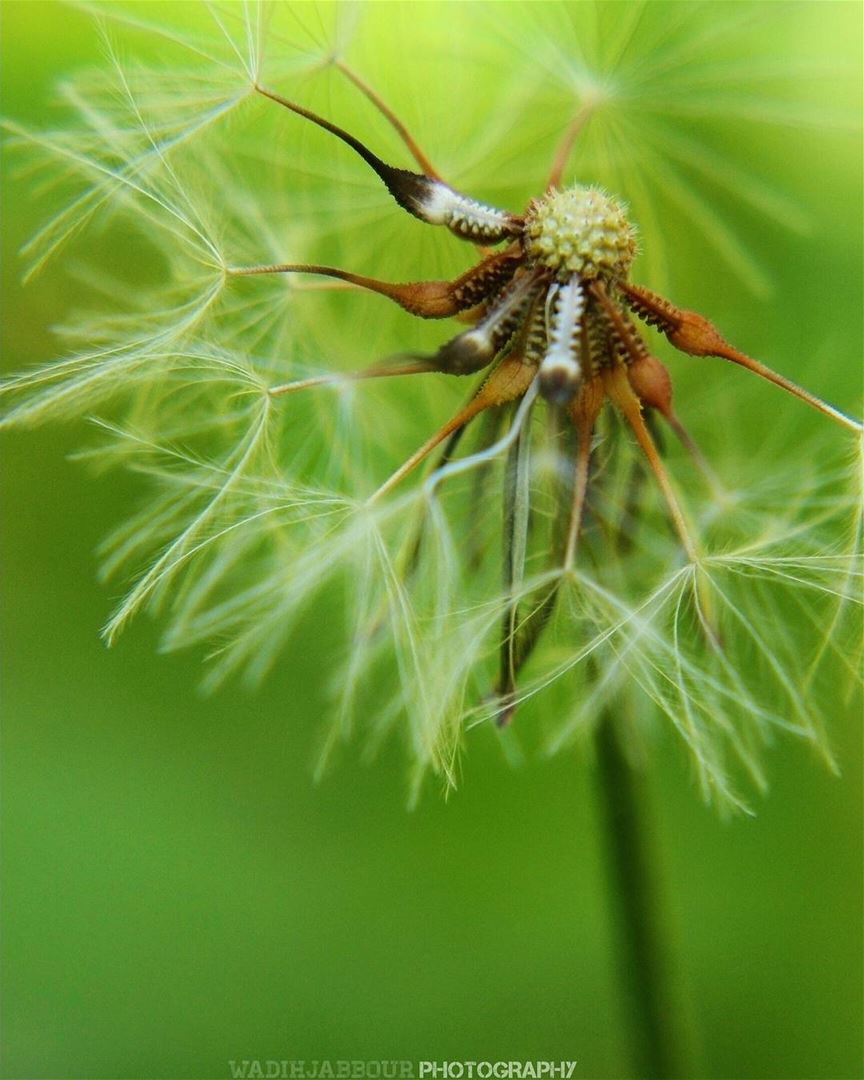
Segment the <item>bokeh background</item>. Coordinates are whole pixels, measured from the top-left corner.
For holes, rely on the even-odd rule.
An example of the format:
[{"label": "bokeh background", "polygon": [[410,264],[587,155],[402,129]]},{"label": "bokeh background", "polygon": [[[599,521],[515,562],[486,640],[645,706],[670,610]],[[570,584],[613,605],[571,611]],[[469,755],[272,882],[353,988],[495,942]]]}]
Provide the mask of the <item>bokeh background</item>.
[{"label": "bokeh background", "polygon": [[[141,619],[111,652],[97,638],[115,594],[96,582],[94,548],[141,494],[129,476],[94,477],[67,456],[87,440],[83,424],[4,435],[3,592],[3,1074],[8,1077],[222,1077],[230,1059],[576,1058],[580,1077],[629,1077],[625,1016],[618,987],[590,752],[509,765],[492,735],[472,737],[459,791],[445,802],[431,788],[414,811],[406,811],[405,762],[398,746],[386,746],[370,766],[348,753],[319,785],[310,775],[327,705],[321,678],[334,646],[326,618],[306,618],[292,635],[285,661],[255,694],[231,684],[211,699],[199,694],[200,655],[157,655],[157,628]],[[657,731],[645,772],[657,854],[697,1040],[699,1077],[856,1078],[862,1070],[862,760],[859,710],[838,695],[830,734],[843,774],[831,776],[806,747],[782,740],[770,752],[771,790],[751,818],[722,819],[699,802],[678,743]],[[789,232],[717,190],[712,197],[756,254],[771,289],[705,260],[697,229],[663,234],[670,274],[739,340],[851,410],[860,400],[860,141],[853,121],[860,103],[860,7],[854,4],[705,4],[695,25],[709,46],[718,20],[736,18],[741,33],[716,47],[728,97],[734,63],[770,87],[800,70],[785,119],[741,125],[722,115],[701,123],[716,150],[744,157],[806,212],[810,227]],[[59,122],[53,90],[66,73],[102,60],[91,14],[55,3],[7,2],[3,9],[3,112],[35,127]],[[3,212],[3,364],[10,371],[57,354],[51,327],[75,309],[85,287],[58,263],[23,289],[17,250],[44,218],[27,176],[8,162]],[[427,82],[401,98],[416,62],[427,79],[433,66],[413,28],[415,5],[390,4],[354,9],[357,61],[384,86],[437,161],[457,152],[460,119],[434,115],[435,85]],[[489,61],[472,76],[482,99],[494,102],[511,49],[532,41],[521,29],[561,17],[556,5],[486,4]],[[748,401],[752,444],[735,452],[784,451],[768,428],[788,404],[759,386]],[[649,5],[642,31],[661,36],[679,5]],[[711,401],[682,363],[678,399],[695,387],[704,413]],[[445,27],[454,7],[429,3],[422,19]],[[298,5],[306,25],[333,14],[328,6]],[[174,14],[195,24],[203,5],[170,5]],[[542,117],[546,161],[557,123]],[[134,48],[157,59],[161,45],[141,38]],[[601,5],[601,22],[635,5]],[[136,5],[156,18],[160,5]]]}]

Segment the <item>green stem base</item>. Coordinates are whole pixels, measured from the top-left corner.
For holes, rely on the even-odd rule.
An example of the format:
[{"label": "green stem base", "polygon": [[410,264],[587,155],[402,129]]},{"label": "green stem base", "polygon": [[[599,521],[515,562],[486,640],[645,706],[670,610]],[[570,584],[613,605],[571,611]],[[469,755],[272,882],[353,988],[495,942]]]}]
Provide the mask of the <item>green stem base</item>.
[{"label": "green stem base", "polygon": [[641,780],[626,758],[614,719],[607,715],[601,723],[596,737],[600,799],[620,958],[620,975],[629,1008],[635,1073],[637,1080],[693,1079],[697,1073],[685,1069],[683,1029],[685,1021],[672,993],[672,976],[667,937],[659,909],[649,825]]}]

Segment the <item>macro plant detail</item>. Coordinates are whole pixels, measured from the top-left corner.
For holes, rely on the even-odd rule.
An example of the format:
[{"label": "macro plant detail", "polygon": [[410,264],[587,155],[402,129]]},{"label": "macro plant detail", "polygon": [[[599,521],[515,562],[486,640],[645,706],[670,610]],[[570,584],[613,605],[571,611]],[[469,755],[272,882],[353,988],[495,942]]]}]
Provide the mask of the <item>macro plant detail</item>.
[{"label": "macro plant detail", "polygon": [[[824,655],[838,655],[856,686],[849,634],[857,577],[857,506],[840,492],[845,469],[838,466],[814,519],[836,538],[828,547],[802,524],[809,511],[770,489],[730,492],[673,409],[671,379],[649,335],[692,357],[721,357],[780,387],[857,436],[862,425],[726,342],[707,319],[630,280],[637,236],[622,202],[594,184],[565,183],[593,108],[589,100],[563,127],[548,173],[521,214],[504,210],[450,187],[383,99],[335,51],[318,60],[352,85],[394,131],[421,171],[388,165],[354,134],[273,89],[261,77],[254,32],[241,86],[221,100],[202,79],[200,116],[186,128],[170,117],[158,131],[118,61],[116,75],[124,105],[117,109],[104,85],[92,88],[82,115],[99,118],[88,138],[20,136],[87,175],[93,184],[47,224],[34,246],[37,268],[85,223],[112,207],[133,207],[166,261],[156,303],[142,325],[143,300],[127,294],[128,310],[72,326],[80,350],[68,359],[9,381],[7,423],[30,422],[126,401],[122,417],[99,421],[106,443],[91,454],[96,463],[126,463],[153,481],[157,495],[106,544],[105,573],[132,566],[138,571],[104,633],[110,642],[142,607],[168,614],[165,648],[216,643],[210,684],[238,670],[258,679],[276,662],[288,633],[328,588],[339,588],[348,646],[331,674],[336,716],[330,749],[363,717],[372,717],[373,742],[407,717],[417,780],[430,768],[452,785],[465,732],[491,720],[512,740],[514,711],[558,684],[567,704],[554,706],[544,748],[557,751],[613,710],[638,725],[645,710],[670,720],[692,754],[704,794],[742,806],[729,766],[733,756],[760,787],[759,745],[778,727],[810,740],[829,757],[816,685]],[[278,262],[286,248],[250,192],[236,208],[245,225],[224,227],[173,158],[186,142],[235,107],[275,104],[341,140],[371,168],[403,210],[478,248],[474,265],[448,277],[419,279],[399,284],[316,261]],[[458,318],[466,327],[430,354],[409,348],[411,323],[400,326],[401,353],[352,371],[319,370],[331,356],[298,352],[308,328],[285,315],[303,289],[323,303],[358,290],[376,293],[421,319]],[[478,379],[461,408],[428,428],[422,382]],[[803,653],[788,617],[771,615],[779,589],[795,590],[809,625],[825,628]],[[294,282],[282,295],[252,295],[249,278],[285,274]],[[214,192],[226,178],[226,161],[201,155]],[[662,424],[678,439],[686,460],[667,466]],[[415,444],[409,455],[394,453],[390,431],[398,429]],[[396,404],[366,388],[383,382],[401,396]],[[251,234],[256,227],[276,257],[265,261]],[[744,674],[745,655],[759,655],[759,679]],[[645,227],[642,246],[659,248],[664,238]],[[396,687],[387,689],[387,665],[399,673]],[[407,478],[431,459],[422,483]],[[769,640],[768,623],[782,628],[779,643]],[[101,157],[99,138],[115,140]],[[311,316],[318,335],[326,317]]]},{"label": "macro plant detail", "polygon": [[23,1004],[3,1046],[16,1074],[104,1073],[210,1075],[267,1054],[372,1059],[388,1044],[438,1059],[482,1043],[508,1062],[546,1052],[596,1076],[847,1076],[859,1060],[857,735],[862,695],[860,301],[860,14],[851,5],[654,0],[466,4],[226,0],[195,4],[76,0],[72,4],[10,5],[4,15],[7,313],[0,419],[7,459],[7,758],[11,786],[9,979]]},{"label": "macro plant detail", "polygon": [[[449,438],[442,460],[427,482],[436,487],[446,476],[463,431],[481,414],[519,402],[505,435],[462,463],[482,469],[492,453],[509,450],[514,462],[506,476],[503,552],[505,587],[514,589],[516,550],[525,550],[531,510],[517,514],[519,455],[531,408],[538,393],[550,408],[550,424],[559,431],[569,424],[576,449],[571,460],[559,463],[563,482],[557,485],[556,528],[560,543],[549,545],[550,572],[566,575],[573,571],[586,501],[595,428],[607,397],[626,422],[655,477],[688,560],[698,569],[700,551],[643,414],[653,411],[666,420],[701,467],[705,468],[701,454],[673,410],[671,379],[664,365],[648,350],[630,315],[660,330],[677,350],[692,356],[716,356],[735,362],[797,397],[860,436],[862,425],[728,344],[708,320],[626,280],[636,251],[635,231],[618,200],[595,188],[559,186],[575,133],[566,131],[543,196],[531,202],[522,216],[482,204],[442,182],[399,121],[393,120],[425,174],[416,174],[387,165],[351,134],[270,90],[255,87],[263,95],[337,136],[373,168],[400,206],[424,222],[448,228],[458,238],[485,245],[508,244],[501,253],[483,252],[482,260],[455,280],[389,284],[332,267],[288,264],[232,268],[233,274],[308,273],[338,278],[391,299],[414,315],[429,319],[459,316],[473,324],[428,357],[403,358],[359,372],[360,379],[433,372],[461,376],[492,368],[470,400],[393,473],[370,498],[379,499]],[[557,599],[557,582],[525,613],[515,598],[504,615],[500,645],[500,669],[495,691],[497,724],[507,724],[515,707],[518,674],[530,656]],[[712,648],[724,648],[713,625],[710,591],[696,570],[695,603],[701,628]],[[305,381],[273,388],[274,396],[309,387]]]}]

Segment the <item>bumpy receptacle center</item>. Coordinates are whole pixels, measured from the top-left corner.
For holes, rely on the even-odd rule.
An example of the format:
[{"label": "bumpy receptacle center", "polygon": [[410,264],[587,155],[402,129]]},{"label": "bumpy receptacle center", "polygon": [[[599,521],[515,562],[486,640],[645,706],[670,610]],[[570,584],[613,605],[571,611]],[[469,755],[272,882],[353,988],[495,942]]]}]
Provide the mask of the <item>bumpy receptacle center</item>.
[{"label": "bumpy receptacle center", "polygon": [[635,255],[635,229],[628,221],[622,206],[616,199],[595,188],[577,186],[563,191],[554,191],[533,204],[525,217],[525,250],[529,257],[550,268],[561,280],[575,274],[587,279],[598,277],[625,278]]}]

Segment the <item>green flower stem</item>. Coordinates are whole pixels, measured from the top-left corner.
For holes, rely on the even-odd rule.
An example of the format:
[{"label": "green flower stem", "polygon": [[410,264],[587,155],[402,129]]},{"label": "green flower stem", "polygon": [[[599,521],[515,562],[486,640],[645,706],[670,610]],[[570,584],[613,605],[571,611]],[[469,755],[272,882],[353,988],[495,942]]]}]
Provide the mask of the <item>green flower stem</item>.
[{"label": "green flower stem", "polygon": [[667,929],[660,910],[646,802],[639,777],[625,756],[615,720],[607,713],[599,726],[597,737],[598,778],[610,882],[613,895],[621,981],[626,993],[632,1032],[634,1078],[641,1080],[669,1080],[677,1077],[692,1078],[698,1074],[688,1067],[684,1015],[674,991]]}]

